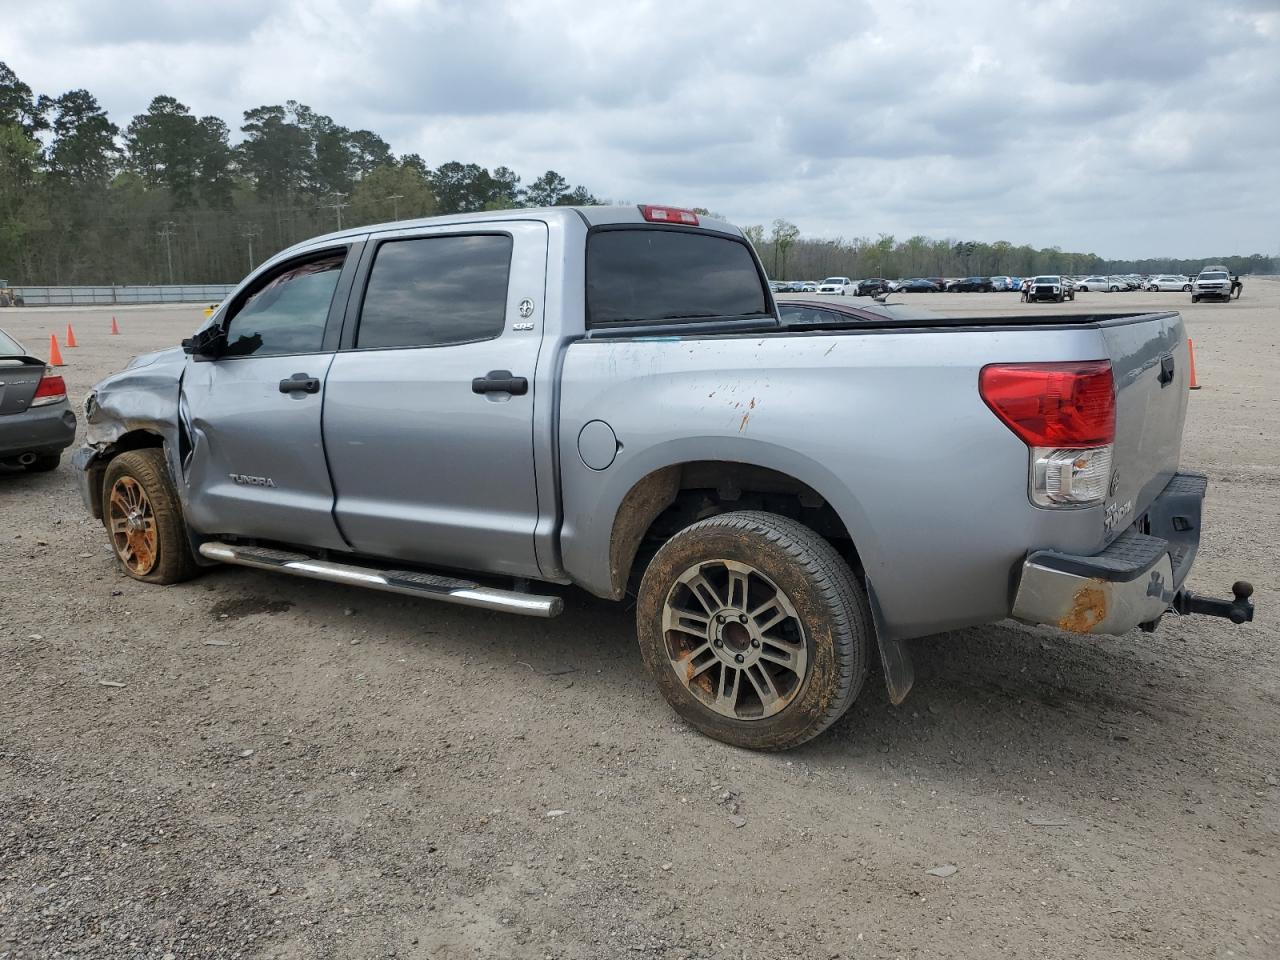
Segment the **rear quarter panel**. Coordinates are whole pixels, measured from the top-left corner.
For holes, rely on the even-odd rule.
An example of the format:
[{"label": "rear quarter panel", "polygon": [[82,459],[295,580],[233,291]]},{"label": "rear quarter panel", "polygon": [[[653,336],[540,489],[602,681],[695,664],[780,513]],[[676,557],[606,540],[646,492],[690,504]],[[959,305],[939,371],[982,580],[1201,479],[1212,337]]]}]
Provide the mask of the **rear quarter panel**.
[{"label": "rear quarter panel", "polygon": [[[678,339],[590,340],[571,344],[564,361],[559,442],[563,500],[562,557],[571,578],[602,597],[610,593],[609,544],[614,516],[627,492],[646,475],[663,467],[696,460],[725,460],[768,466],[809,484],[834,507],[852,536],[892,631],[903,638],[1004,618],[1010,612],[1014,572],[1031,546],[1090,553],[1104,544],[1102,507],[1060,512],[1038,509],[1028,501],[1028,450],[985,406],[978,393],[978,373],[986,362],[1106,358],[1099,329],[1021,330],[928,331]],[[577,439],[585,423],[607,421],[621,444],[615,460],[605,471],[588,468],[578,452]]]}]

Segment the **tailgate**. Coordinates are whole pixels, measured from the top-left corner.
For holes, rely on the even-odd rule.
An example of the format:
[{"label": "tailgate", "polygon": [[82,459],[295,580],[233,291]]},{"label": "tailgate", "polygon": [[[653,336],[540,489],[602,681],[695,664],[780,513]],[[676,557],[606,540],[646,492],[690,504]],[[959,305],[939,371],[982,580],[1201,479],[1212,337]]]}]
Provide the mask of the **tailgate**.
[{"label": "tailgate", "polygon": [[1108,543],[1139,518],[1177,471],[1189,386],[1188,351],[1182,317],[1175,313],[1118,319],[1100,325],[1112,364],[1116,390],[1116,435],[1113,456],[1113,479],[1106,502],[1106,539]]},{"label": "tailgate", "polygon": [[0,415],[14,414],[27,411],[40,381],[45,371],[45,363],[23,357],[0,357]]}]

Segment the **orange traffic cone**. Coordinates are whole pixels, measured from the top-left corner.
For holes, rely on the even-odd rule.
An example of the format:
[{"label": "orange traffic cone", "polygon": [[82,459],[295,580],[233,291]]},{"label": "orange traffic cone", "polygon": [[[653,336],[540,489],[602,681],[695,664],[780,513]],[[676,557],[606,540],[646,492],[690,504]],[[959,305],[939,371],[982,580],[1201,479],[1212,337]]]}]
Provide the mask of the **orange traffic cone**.
[{"label": "orange traffic cone", "polygon": [[1190,378],[1189,389],[1196,390],[1202,389],[1197,382],[1193,339],[1188,338],[1188,349],[1190,365]]},{"label": "orange traffic cone", "polygon": [[120,331],[117,322],[116,318],[113,314],[111,321],[110,335],[119,335]]},{"label": "orange traffic cone", "polygon": [[69,348],[74,348],[78,346],[75,337],[74,332],[70,323],[68,323],[66,334],[66,346]]},{"label": "orange traffic cone", "polygon": [[58,367],[65,366],[55,334],[50,334],[49,363],[51,366]]}]

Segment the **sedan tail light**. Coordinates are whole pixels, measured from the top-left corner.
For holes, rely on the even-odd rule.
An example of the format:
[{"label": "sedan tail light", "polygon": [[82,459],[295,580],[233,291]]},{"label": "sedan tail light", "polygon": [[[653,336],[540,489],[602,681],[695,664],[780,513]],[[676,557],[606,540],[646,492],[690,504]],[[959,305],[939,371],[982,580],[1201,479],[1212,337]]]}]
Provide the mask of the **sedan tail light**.
[{"label": "sedan tail light", "polygon": [[53,374],[51,368],[46,367],[46,371],[38,384],[30,404],[32,407],[52,404],[67,399],[65,382],[62,376]]},{"label": "sedan tail light", "polygon": [[979,394],[995,414],[1030,448],[1030,498],[1039,506],[1086,506],[1104,502],[1109,487],[1115,430],[1115,389],[1110,361],[1087,362],[995,364],[984,367],[980,373]]}]

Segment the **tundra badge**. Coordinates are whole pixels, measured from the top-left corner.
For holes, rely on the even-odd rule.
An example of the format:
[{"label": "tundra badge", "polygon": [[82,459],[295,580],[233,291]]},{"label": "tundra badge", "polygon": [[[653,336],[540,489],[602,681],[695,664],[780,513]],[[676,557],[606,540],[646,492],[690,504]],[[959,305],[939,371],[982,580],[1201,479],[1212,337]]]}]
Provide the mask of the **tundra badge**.
[{"label": "tundra badge", "polygon": [[228,475],[236,484],[275,488],[277,486],[272,478],[266,477],[259,477],[232,473]]}]

